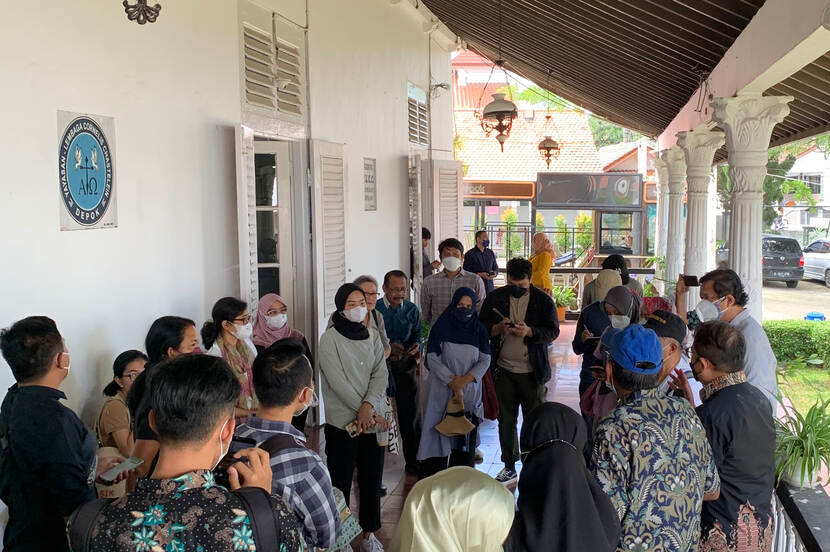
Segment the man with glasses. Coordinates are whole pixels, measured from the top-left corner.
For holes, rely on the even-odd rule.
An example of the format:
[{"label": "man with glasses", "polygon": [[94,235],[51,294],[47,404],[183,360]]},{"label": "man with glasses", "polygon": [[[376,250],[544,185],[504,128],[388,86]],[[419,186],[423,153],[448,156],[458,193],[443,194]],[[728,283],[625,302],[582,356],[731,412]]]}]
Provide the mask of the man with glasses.
[{"label": "man with glasses", "polygon": [[405,470],[411,474],[417,474],[416,456],[420,438],[416,422],[418,418],[417,399],[418,394],[416,369],[421,337],[422,323],[418,307],[413,303],[405,299],[407,288],[407,277],[401,270],[392,270],[385,275],[383,285],[384,297],[377,304],[377,310],[383,317],[391,348],[391,354],[387,361],[390,372],[390,381],[397,406],[398,418],[405,460]]},{"label": "man with glasses", "polygon": [[236,436],[254,439],[259,447],[269,451],[272,474],[272,494],[283,498],[292,508],[309,546],[325,549],[333,548],[340,528],[340,519],[335,502],[330,475],[321,458],[313,451],[307,448],[305,435],[292,426],[292,418],[317,405],[312,368],[300,343],[290,340],[282,340],[275,343],[258,355],[253,364],[253,383],[261,408],[236,429]]}]

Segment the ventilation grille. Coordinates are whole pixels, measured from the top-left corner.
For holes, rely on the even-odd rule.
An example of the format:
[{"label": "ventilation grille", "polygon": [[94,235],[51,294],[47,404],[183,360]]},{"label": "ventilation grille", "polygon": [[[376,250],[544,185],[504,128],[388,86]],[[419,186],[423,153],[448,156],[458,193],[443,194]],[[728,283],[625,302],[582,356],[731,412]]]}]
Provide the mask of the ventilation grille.
[{"label": "ventilation grille", "polygon": [[438,170],[440,208],[439,213],[440,234],[441,240],[450,237],[454,237],[461,234],[459,230],[459,216],[458,207],[459,201],[458,178],[458,171],[453,169],[442,169]]},{"label": "ventilation grille", "polygon": [[426,104],[417,100],[412,98],[408,98],[408,124],[409,142],[422,145],[429,145],[428,128],[428,114]]},{"label": "ventilation grille", "polygon": [[277,64],[274,40],[272,36],[248,25],[243,25],[244,43],[245,89],[246,101],[251,104],[271,109],[276,109],[276,97],[277,81],[275,68]]},{"label": "ventilation grille", "polygon": [[298,48],[283,41],[278,41],[276,74],[278,87],[277,92],[277,105],[280,112],[296,115],[303,115],[303,95],[302,62],[301,54]]}]

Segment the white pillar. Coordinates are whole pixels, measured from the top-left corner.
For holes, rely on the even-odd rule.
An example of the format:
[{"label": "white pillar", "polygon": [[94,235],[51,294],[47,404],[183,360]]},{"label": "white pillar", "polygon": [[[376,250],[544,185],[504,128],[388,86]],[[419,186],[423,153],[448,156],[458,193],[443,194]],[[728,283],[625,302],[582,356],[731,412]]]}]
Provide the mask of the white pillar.
[{"label": "white pillar", "polygon": [[681,272],[684,255],[683,244],[683,233],[684,229],[683,214],[683,197],[686,175],[686,162],[683,150],[678,145],[661,152],[661,158],[667,165],[669,183],[668,200],[666,260],[666,272],[665,279],[670,284],[676,282],[678,277]]},{"label": "white pillar", "polygon": [[707,249],[706,266],[707,271],[715,269],[717,264],[716,260],[717,238],[717,211],[718,205],[717,182],[717,166],[712,166],[711,177],[709,188],[709,214],[707,224],[709,239],[709,244]]},{"label": "white pillar", "polygon": [[655,243],[655,257],[665,256],[667,239],[667,219],[668,209],[667,205],[669,189],[668,184],[668,166],[659,156],[655,156],[654,163],[656,179],[656,195],[657,199],[656,210]]},{"label": "white pillar", "polygon": [[713,118],[725,132],[729,155],[729,174],[732,185],[732,211],[729,238],[729,265],[738,273],[750,297],[749,308],[751,315],[759,321],[763,318],[762,293],[761,243],[763,228],[762,211],[763,183],[766,172],[767,154],[771,133],[775,125],[783,120],[789,113],[788,103],[794,99],[790,96],[763,96],[759,93],[743,94],[730,98],[717,98],[712,102]]},{"label": "white pillar", "polygon": [[688,187],[686,209],[685,258],[683,273],[700,277],[706,272],[709,243],[709,209],[710,201],[709,194],[712,171],[711,167],[714,154],[726,139],[723,132],[710,130],[703,124],[692,130],[677,133],[677,143],[684,151],[687,167],[686,171]]}]

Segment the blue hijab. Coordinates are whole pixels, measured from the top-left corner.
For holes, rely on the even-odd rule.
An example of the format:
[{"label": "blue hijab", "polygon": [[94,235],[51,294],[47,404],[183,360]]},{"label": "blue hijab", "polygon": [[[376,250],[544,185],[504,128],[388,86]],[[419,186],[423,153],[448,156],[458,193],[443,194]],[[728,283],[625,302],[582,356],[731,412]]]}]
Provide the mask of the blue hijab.
[{"label": "blue hijab", "polygon": [[441,344],[445,342],[472,345],[485,354],[490,354],[490,346],[489,337],[486,329],[480,321],[474,307],[470,319],[462,320],[453,315],[462,297],[470,297],[474,306],[477,300],[476,293],[468,287],[463,287],[456,290],[449,305],[439,317],[433,326],[430,332],[427,345],[427,353],[434,353],[441,356]]}]

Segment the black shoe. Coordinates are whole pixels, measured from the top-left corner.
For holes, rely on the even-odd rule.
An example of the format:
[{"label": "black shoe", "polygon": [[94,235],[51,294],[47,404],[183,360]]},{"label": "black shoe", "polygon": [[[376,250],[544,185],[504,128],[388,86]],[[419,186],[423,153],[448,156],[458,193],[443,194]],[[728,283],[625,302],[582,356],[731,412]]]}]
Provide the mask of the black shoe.
[{"label": "black shoe", "polygon": [[379,492],[380,496],[386,496],[388,492],[387,486],[385,484],[381,484],[380,487]]},{"label": "black shoe", "polygon": [[405,468],[405,472],[408,474],[413,475],[417,475],[418,471],[417,467],[410,465],[406,465]]}]

